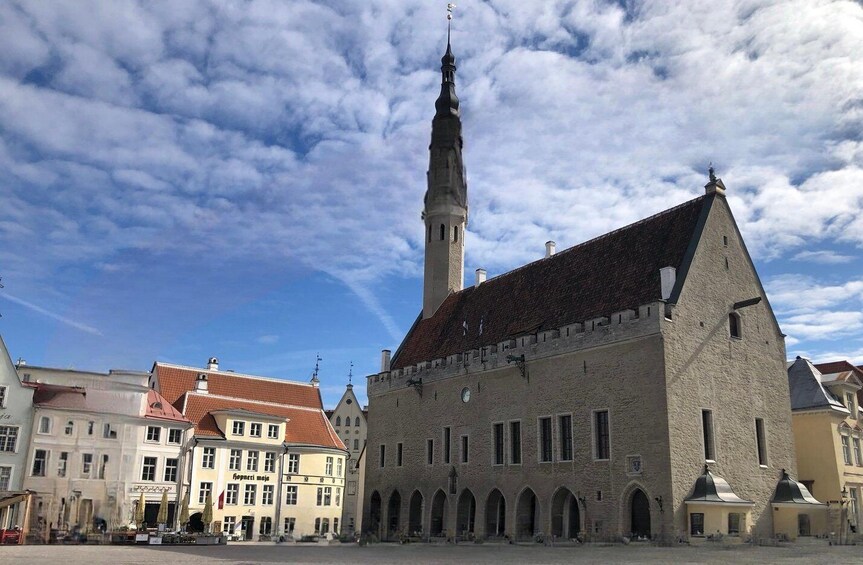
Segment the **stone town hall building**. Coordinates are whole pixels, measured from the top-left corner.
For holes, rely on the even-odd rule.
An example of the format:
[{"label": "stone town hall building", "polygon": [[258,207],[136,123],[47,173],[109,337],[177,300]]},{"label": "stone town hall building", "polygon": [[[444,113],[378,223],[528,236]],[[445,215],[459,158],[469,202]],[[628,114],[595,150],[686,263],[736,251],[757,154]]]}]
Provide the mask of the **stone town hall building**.
[{"label": "stone town hall building", "polygon": [[432,125],[427,191],[424,199],[425,273],[422,312],[391,359],[385,350],[380,373],[368,377],[369,419],[363,529],[387,539],[402,535],[527,539],[536,537],[611,539],[625,534],[643,538],[699,537],[708,533],[772,535],[771,498],[784,470],[796,474],[783,337],[726,200],[724,184],[711,173],[704,195],[556,254],[550,241],[546,257],[488,280],[480,269],[474,287],[463,288],[464,236],[468,215],[459,102],[454,90],[455,62],[449,43],[442,61],[442,85]]}]

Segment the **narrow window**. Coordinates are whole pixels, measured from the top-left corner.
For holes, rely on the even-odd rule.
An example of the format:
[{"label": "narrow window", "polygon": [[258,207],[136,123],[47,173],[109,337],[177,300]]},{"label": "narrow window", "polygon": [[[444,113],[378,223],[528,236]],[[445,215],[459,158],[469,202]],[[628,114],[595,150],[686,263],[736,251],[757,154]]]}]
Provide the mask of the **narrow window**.
[{"label": "narrow window", "polygon": [[427,439],[427,464],[432,465],[434,461],[434,439]]},{"label": "narrow window", "polygon": [[341,417],[339,416],[337,416],[336,421],[336,426],[339,427],[341,426]]},{"label": "narrow window", "polygon": [[256,505],[256,496],[257,484],[246,484],[244,492],[244,504],[247,506],[252,506]]},{"label": "narrow window", "polygon": [[690,513],[690,534],[694,536],[700,536],[704,535],[704,513]]},{"label": "narrow window", "polygon": [[459,230],[458,226],[454,226],[454,242],[458,242],[458,238],[459,236],[458,232]]},{"label": "narrow window", "polygon": [[230,505],[237,505],[239,498],[239,483],[228,483],[227,486],[225,500],[225,504]]},{"label": "narrow window", "polygon": [[73,435],[74,429],[74,425],[73,421],[68,421],[65,427],[65,435],[69,436]]},{"label": "narrow window", "polygon": [[51,420],[48,416],[44,416],[40,418],[39,431],[40,434],[49,434],[51,431]]},{"label": "narrow window", "polygon": [[98,479],[105,479],[106,472],[107,466],[109,460],[109,456],[107,454],[103,454],[101,459],[101,463],[98,470]]},{"label": "narrow window", "polygon": [[723,243],[724,247],[727,247],[728,245],[728,238],[727,236],[723,236]]},{"label": "narrow window", "polygon": [[849,438],[847,435],[842,435],[841,438],[844,460],[845,465],[850,465],[852,464],[850,447]]},{"label": "narrow window", "polygon": [[741,338],[740,318],[738,314],[732,312],[729,316],[729,329],[730,337],[735,338]]},{"label": "narrow window", "polygon": [[379,465],[381,468],[385,467],[386,450],[386,446],[382,444],[381,444],[379,450],[380,448],[379,459]]},{"label": "narrow window", "polygon": [[744,521],[743,517],[744,515],[740,513],[729,513],[728,518],[728,535],[736,536],[740,534],[742,524]]},{"label": "narrow window", "polygon": [[202,460],[202,468],[209,469],[215,469],[215,453],[216,451],[214,447],[206,447],[203,449]]},{"label": "narrow window", "polygon": [[461,436],[461,463],[469,463],[469,437],[466,435]]},{"label": "narrow window", "polygon": [[595,458],[599,460],[610,459],[610,453],[609,414],[607,410],[594,412]]},{"label": "narrow window", "polygon": [[247,463],[246,470],[251,471],[257,472],[258,468],[259,452],[257,451],[249,451],[247,457]]},{"label": "narrow window", "polygon": [[494,459],[494,465],[503,465],[504,461],[504,427],[503,423],[497,423],[493,425],[493,437]]},{"label": "narrow window", "polygon": [[444,430],[443,444],[444,458],[444,463],[449,464],[451,460],[450,454],[451,452],[451,430],[449,427],[445,427]]},{"label": "narrow window", "polygon": [[854,449],[856,464],[859,466],[863,466],[863,458],[861,458],[861,446],[860,439],[856,437],[853,438]]},{"label": "narrow window", "polygon": [[286,496],[286,505],[296,505],[298,496],[298,486],[293,485],[287,487]]},{"label": "narrow window", "polygon": [[144,465],[141,471],[141,481],[156,481],[156,457],[144,457]]},{"label": "narrow window", "polygon": [[174,458],[166,458],[165,462],[164,479],[165,482],[176,482],[177,478],[178,468],[178,459]]},{"label": "narrow window", "polygon": [[274,491],[275,485],[263,485],[262,490],[262,496],[261,503],[264,505],[272,505],[274,498]]},{"label": "narrow window", "polygon": [[273,473],[275,472],[276,462],[276,453],[272,452],[265,452],[264,467],[264,472]]},{"label": "narrow window", "polygon": [[766,466],[767,464],[767,456],[765,438],[764,422],[762,418],[755,418],[756,429],[757,451],[759,465]]},{"label": "narrow window", "polygon": [[[66,475],[68,460],[68,452],[61,452],[59,460],[57,473],[59,477],[65,477]],[[7,488],[2,490],[9,490]]]},{"label": "narrow window", "polygon": [[397,459],[396,466],[401,467],[403,463],[403,444],[401,443],[397,443]]},{"label": "narrow window", "polygon": [[333,475],[333,461],[334,463],[333,457],[332,457],[327,456],[325,462],[325,473],[328,477]]},{"label": "narrow window", "polygon": [[571,461],[573,458],[572,431],[572,419],[571,415],[559,416],[559,430],[560,452],[560,461]]},{"label": "narrow window", "polygon": [[440,227],[440,239],[442,242],[445,238],[445,225],[441,224]]},{"label": "narrow window", "polygon": [[539,454],[541,462],[548,462],[552,461],[552,423],[550,417],[544,417],[539,419],[539,442],[540,452]]},{"label": "narrow window", "polygon": [[510,463],[516,465],[520,465],[522,461],[521,446],[521,421],[514,421],[510,423]]},{"label": "narrow window", "polygon": [[208,495],[212,493],[213,482],[200,482],[199,492],[198,503],[202,505],[205,504]]},{"label": "narrow window", "polygon": [[36,449],[35,452],[31,475],[34,476],[40,476],[44,477],[46,474],[46,470],[48,458],[48,454],[47,450]]},{"label": "narrow window", "polygon": [[430,242],[432,237],[432,227],[430,224],[428,227],[428,242]]},{"label": "narrow window", "polygon": [[300,467],[300,455],[295,453],[288,455],[288,465],[287,474],[298,474]]},{"label": "narrow window", "polygon": [[229,470],[233,470],[237,471],[241,470],[241,463],[242,451],[238,449],[231,449],[229,459]]},{"label": "narrow window", "polygon": [[702,423],[704,455],[705,459],[711,461],[715,460],[714,437],[713,419],[711,410],[702,410]]},{"label": "narrow window", "polygon": [[82,454],[81,478],[88,478],[90,477],[93,461],[93,455],[89,453]]}]

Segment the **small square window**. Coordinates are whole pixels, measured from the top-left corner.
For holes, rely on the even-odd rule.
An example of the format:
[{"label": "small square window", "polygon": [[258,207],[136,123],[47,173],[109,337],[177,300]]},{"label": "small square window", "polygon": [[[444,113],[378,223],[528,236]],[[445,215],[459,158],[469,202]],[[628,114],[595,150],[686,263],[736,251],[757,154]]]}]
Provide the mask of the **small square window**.
[{"label": "small square window", "polygon": [[254,423],[250,424],[250,436],[253,437],[261,437],[262,433],[262,424],[260,423]]},{"label": "small square window", "polygon": [[160,436],[161,428],[156,426],[148,426],[147,431],[146,440],[149,442],[160,442]]},{"label": "small square window", "polygon": [[181,444],[182,440],[182,430],[178,429],[169,429],[168,434],[168,443],[177,445]]},{"label": "small square window", "polygon": [[268,438],[271,439],[278,439],[279,437],[279,427],[280,426],[272,424],[268,426]]}]

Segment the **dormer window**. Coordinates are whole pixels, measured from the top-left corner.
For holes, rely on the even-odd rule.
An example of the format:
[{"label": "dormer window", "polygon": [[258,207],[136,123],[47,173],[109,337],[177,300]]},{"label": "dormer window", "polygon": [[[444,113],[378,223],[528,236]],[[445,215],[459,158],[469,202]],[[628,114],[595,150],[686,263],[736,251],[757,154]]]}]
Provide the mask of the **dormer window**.
[{"label": "dormer window", "polygon": [[239,421],[234,421],[232,428],[232,434],[240,436],[244,435],[245,426],[245,422]]},{"label": "dormer window", "polygon": [[728,315],[729,325],[729,333],[730,337],[739,339],[742,337],[741,332],[741,320],[739,314],[733,312]]},{"label": "dormer window", "polygon": [[250,436],[253,437],[261,437],[262,433],[262,424],[260,423],[254,423],[250,424]]},{"label": "dormer window", "polygon": [[278,425],[270,424],[268,427],[268,438],[271,439],[278,439],[279,437],[279,427]]},{"label": "dormer window", "polygon": [[845,394],[846,400],[846,406],[851,413],[852,417],[856,417],[855,397],[854,393],[848,392]]}]

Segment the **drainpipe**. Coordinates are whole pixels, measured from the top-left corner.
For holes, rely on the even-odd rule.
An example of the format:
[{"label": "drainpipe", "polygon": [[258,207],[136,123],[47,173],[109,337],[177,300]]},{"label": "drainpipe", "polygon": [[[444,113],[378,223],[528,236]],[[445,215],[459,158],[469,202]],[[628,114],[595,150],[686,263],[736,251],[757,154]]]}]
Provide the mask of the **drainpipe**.
[{"label": "drainpipe", "polygon": [[[274,529],[277,535],[282,535],[285,533],[282,531],[281,520],[282,492],[283,488],[283,468],[284,458],[288,451],[288,447],[283,442],[282,449],[282,453],[279,458],[277,484],[275,519],[276,523]],[[278,532],[282,532],[282,534],[278,534]]]}]

